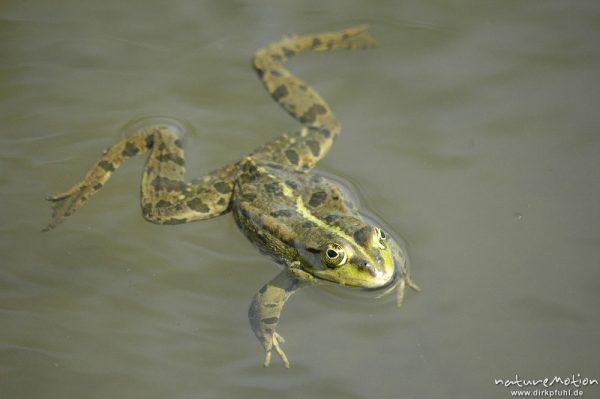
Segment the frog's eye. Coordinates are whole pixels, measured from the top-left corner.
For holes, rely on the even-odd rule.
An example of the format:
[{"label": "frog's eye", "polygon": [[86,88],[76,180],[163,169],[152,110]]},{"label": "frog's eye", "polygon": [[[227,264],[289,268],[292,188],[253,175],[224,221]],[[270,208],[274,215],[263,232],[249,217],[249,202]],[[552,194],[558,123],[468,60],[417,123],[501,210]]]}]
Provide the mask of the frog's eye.
[{"label": "frog's eye", "polygon": [[335,268],[339,267],[343,265],[347,262],[347,255],[344,249],[340,244],[335,243],[331,243],[326,246],[322,252],[321,258],[324,265],[329,268]]},{"label": "frog's eye", "polygon": [[384,242],[386,241],[387,237],[387,236],[383,229],[376,227],[376,232],[378,239],[378,246],[382,249],[386,248],[385,247]]}]

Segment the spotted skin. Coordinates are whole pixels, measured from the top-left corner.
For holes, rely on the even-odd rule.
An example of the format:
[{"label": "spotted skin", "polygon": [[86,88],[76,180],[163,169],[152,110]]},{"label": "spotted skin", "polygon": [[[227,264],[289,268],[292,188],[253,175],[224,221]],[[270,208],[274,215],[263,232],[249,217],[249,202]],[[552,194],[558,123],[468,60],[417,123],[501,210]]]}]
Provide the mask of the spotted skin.
[{"label": "spotted skin", "polygon": [[184,154],[181,143],[176,132],[168,126],[158,126],[141,130],[107,149],[81,182],[65,192],[49,198],[52,204],[52,220],[42,231],[51,230],[78,209],[82,207],[87,200],[103,187],[116,169],[128,158],[151,150],[143,173],[141,189],[141,200],[142,214],[146,220],[159,224],[176,224],[211,218],[228,211],[236,170],[234,165],[228,165],[200,179],[187,183],[183,180],[185,172]]},{"label": "spotted skin", "polygon": [[43,231],[51,230],[81,207],[104,186],[113,173],[128,158],[149,152],[142,178],[140,199],[143,217],[156,224],[177,224],[212,218],[231,211],[239,228],[258,249],[284,266],[284,270],[254,295],[248,314],[252,329],[265,350],[265,366],[269,366],[273,350],[287,368],[290,363],[281,346],[283,338],[276,332],[285,301],[299,288],[328,281],[343,285],[374,289],[384,288],[397,289],[397,304],[403,303],[405,285],[419,290],[410,277],[406,258],[399,245],[380,228],[364,218],[351,198],[347,198],[338,184],[309,170],[329,151],[340,130],[340,125],[329,106],[316,91],[286,69],[282,64],[292,56],[305,51],[325,51],[335,49],[364,49],[376,46],[365,25],[341,31],[289,37],[258,51],[253,58],[253,64],[270,96],[302,125],[295,133],[284,134],[254,150],[249,155],[195,180],[185,181],[185,154],[177,130],[170,126],[162,125],[144,128],[107,149],[81,182],[63,193],[49,198],[52,204],[52,219]]},{"label": "spotted skin", "polygon": [[250,155],[257,161],[263,160],[291,166],[312,167],[328,152],[341,129],[340,125],[329,106],[317,92],[306,83],[283,67],[282,63],[294,55],[307,51],[325,51],[335,49],[365,49],[375,47],[376,42],[368,32],[367,27],[363,25],[339,32],[324,33],[302,36],[291,36],[255,53],[253,64],[267,90],[275,101],[279,103],[285,110],[302,124],[303,128],[295,133],[282,136],[260,148]]}]

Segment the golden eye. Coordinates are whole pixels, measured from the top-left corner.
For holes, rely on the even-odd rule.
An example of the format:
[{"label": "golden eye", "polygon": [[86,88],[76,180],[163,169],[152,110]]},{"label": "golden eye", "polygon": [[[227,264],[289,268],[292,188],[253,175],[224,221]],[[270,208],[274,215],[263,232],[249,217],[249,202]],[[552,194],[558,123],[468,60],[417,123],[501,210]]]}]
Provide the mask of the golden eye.
[{"label": "golden eye", "polygon": [[379,248],[384,249],[385,247],[384,242],[386,241],[387,237],[387,236],[383,229],[376,227],[377,234],[378,238],[378,244]]},{"label": "golden eye", "polygon": [[321,258],[324,265],[329,268],[335,268],[339,267],[343,265],[347,262],[347,255],[344,249],[340,244],[335,243],[331,243],[326,246],[322,252]]}]

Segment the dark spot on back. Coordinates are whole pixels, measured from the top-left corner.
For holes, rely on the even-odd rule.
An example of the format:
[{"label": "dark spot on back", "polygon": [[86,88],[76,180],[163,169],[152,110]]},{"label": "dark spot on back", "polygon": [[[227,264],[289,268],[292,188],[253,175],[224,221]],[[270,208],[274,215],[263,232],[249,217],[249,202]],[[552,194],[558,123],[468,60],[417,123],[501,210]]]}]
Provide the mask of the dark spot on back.
[{"label": "dark spot on back", "polygon": [[309,229],[312,228],[316,227],[316,224],[314,222],[310,221],[306,221],[302,223],[302,227]]},{"label": "dark spot on back", "polygon": [[256,194],[254,193],[245,193],[243,196],[243,200],[249,202],[253,202],[256,198]]},{"label": "dark spot on back", "polygon": [[328,111],[327,110],[323,105],[319,104],[313,104],[311,107],[311,109],[313,109],[315,113],[320,114],[324,114]]},{"label": "dark spot on back", "polygon": [[279,318],[274,316],[275,317],[270,317],[261,319],[261,322],[267,324],[274,324],[278,322]]},{"label": "dark spot on back", "polygon": [[103,169],[108,172],[113,172],[115,169],[114,165],[111,163],[105,160],[103,160],[99,162],[99,166]]},{"label": "dark spot on back", "polygon": [[163,190],[172,191],[179,191],[183,192],[186,188],[186,184],[184,182],[177,180],[172,180],[166,177],[157,176],[152,180],[151,184],[153,188],[157,191]]},{"label": "dark spot on back", "polygon": [[282,61],[283,57],[279,54],[273,54],[272,53],[271,58],[274,60],[278,62]]},{"label": "dark spot on back", "polygon": [[276,217],[290,217],[294,215],[295,213],[295,211],[291,209],[283,209],[275,211],[274,211],[270,213],[271,216]]},{"label": "dark spot on back", "polygon": [[277,170],[282,170],[284,166],[282,164],[274,163],[270,163],[269,166],[269,168]]},{"label": "dark spot on back", "polygon": [[325,222],[329,224],[330,223],[334,222],[337,220],[341,218],[341,216],[336,214],[332,214],[330,215],[326,215],[328,216],[324,217]]},{"label": "dark spot on back", "polygon": [[285,151],[286,158],[287,157],[291,164],[296,165],[298,165],[299,159],[298,153],[295,150],[289,149]]},{"label": "dark spot on back", "polygon": [[98,183],[94,185],[93,188],[94,190],[98,190],[102,188],[103,184],[102,186],[102,183]]},{"label": "dark spot on back", "polygon": [[276,69],[270,69],[269,71],[272,76],[275,77],[281,77],[282,75],[283,74]]},{"label": "dark spot on back", "polygon": [[188,207],[192,209],[193,210],[203,213],[208,213],[210,209],[202,200],[198,198],[195,198],[187,202]]},{"label": "dark spot on back", "polygon": [[145,215],[151,215],[152,213],[152,205],[148,203],[146,203],[142,205],[142,214]]},{"label": "dark spot on back", "polygon": [[301,123],[313,123],[319,115],[326,114],[327,110],[323,105],[319,104],[313,104],[305,113],[301,115],[299,119]]},{"label": "dark spot on back", "polygon": [[331,136],[331,132],[327,129],[323,127],[310,127],[309,130],[310,134],[313,135],[317,133],[321,134],[323,137],[328,138]]},{"label": "dark spot on back", "polygon": [[154,137],[153,135],[149,135],[145,138],[145,142],[146,148],[152,148],[154,141]]},{"label": "dark spot on back", "polygon": [[166,152],[168,153],[164,153],[157,156],[156,159],[161,162],[172,162],[180,166],[184,166],[185,162],[183,158],[176,154]]},{"label": "dark spot on back", "polygon": [[318,38],[314,38],[312,42],[312,47],[314,48],[320,46],[322,43],[320,39]]},{"label": "dark spot on back", "polygon": [[231,190],[230,186],[228,183],[222,181],[215,183],[213,186],[217,192],[222,193],[229,193]]},{"label": "dark spot on back", "polygon": [[372,235],[372,229],[370,226],[366,226],[354,232],[353,236],[357,243],[360,245],[364,246],[369,240]]},{"label": "dark spot on back", "polygon": [[125,157],[130,157],[136,155],[139,151],[139,149],[133,144],[129,142],[127,143],[126,144],[124,150],[123,148],[122,155]]},{"label": "dark spot on back", "polygon": [[280,99],[285,97],[289,94],[288,90],[286,86],[282,84],[277,87],[271,94],[273,98],[275,101],[279,101]]},{"label": "dark spot on back", "polygon": [[306,143],[306,144],[312,152],[313,156],[318,157],[320,153],[320,143],[314,140],[308,140]]},{"label": "dark spot on back", "polygon": [[310,198],[308,205],[314,208],[319,206],[326,200],[327,196],[327,194],[323,191],[320,191],[313,193]]},{"label": "dark spot on back", "polygon": [[174,205],[170,202],[165,200],[160,199],[156,204],[155,207],[160,208],[168,207],[172,205]]},{"label": "dark spot on back", "polygon": [[276,196],[280,196],[284,194],[283,193],[279,183],[275,182],[272,182],[264,184],[264,188],[267,192],[272,194]]},{"label": "dark spot on back", "polygon": [[218,205],[222,205],[221,206],[226,204],[226,200],[224,198],[220,198],[217,202]]},{"label": "dark spot on back", "polygon": [[254,175],[257,171],[257,167],[254,161],[249,159],[246,159],[242,161],[238,164],[241,166],[241,170],[250,175]]},{"label": "dark spot on back", "polygon": [[298,185],[295,181],[291,180],[287,180],[285,183],[287,186],[295,190],[297,190],[299,186]]}]

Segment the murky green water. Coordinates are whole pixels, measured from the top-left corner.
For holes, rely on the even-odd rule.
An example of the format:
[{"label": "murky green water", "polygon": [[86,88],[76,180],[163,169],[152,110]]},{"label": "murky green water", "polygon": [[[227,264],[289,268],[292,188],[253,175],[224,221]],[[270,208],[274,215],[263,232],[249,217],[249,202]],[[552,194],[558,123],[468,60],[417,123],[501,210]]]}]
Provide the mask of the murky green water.
[{"label": "murky green water", "polygon": [[[191,398],[200,397],[295,398],[510,397],[509,389],[494,385],[494,378],[539,378],[577,374],[600,379],[600,290],[600,146],[599,127],[600,7],[593,1],[398,2],[316,1],[34,1],[14,1],[0,5],[0,231],[0,398]],[[289,66],[321,91],[344,125],[344,132],[320,168],[354,182],[366,204],[406,239],[421,294],[409,293],[404,308],[395,309],[392,298],[375,300],[316,289],[301,290],[286,306],[280,328],[293,367],[286,371],[277,362],[269,369],[261,368],[262,352],[248,325],[245,313],[252,295],[279,270],[255,250],[237,230],[231,217],[172,227],[152,225],[142,220],[137,199],[143,159],[128,162],[101,193],[68,222],[48,234],[40,233],[50,214],[43,198],[76,183],[105,147],[115,142],[122,127],[139,117],[166,115],[194,128],[187,145],[189,175],[196,176],[238,157],[281,132],[296,129],[296,124],[269,99],[248,63],[254,50],[286,34],[339,29],[368,22],[381,47],[374,51],[302,55]],[[586,389],[586,396],[598,395],[599,386]]]}]

